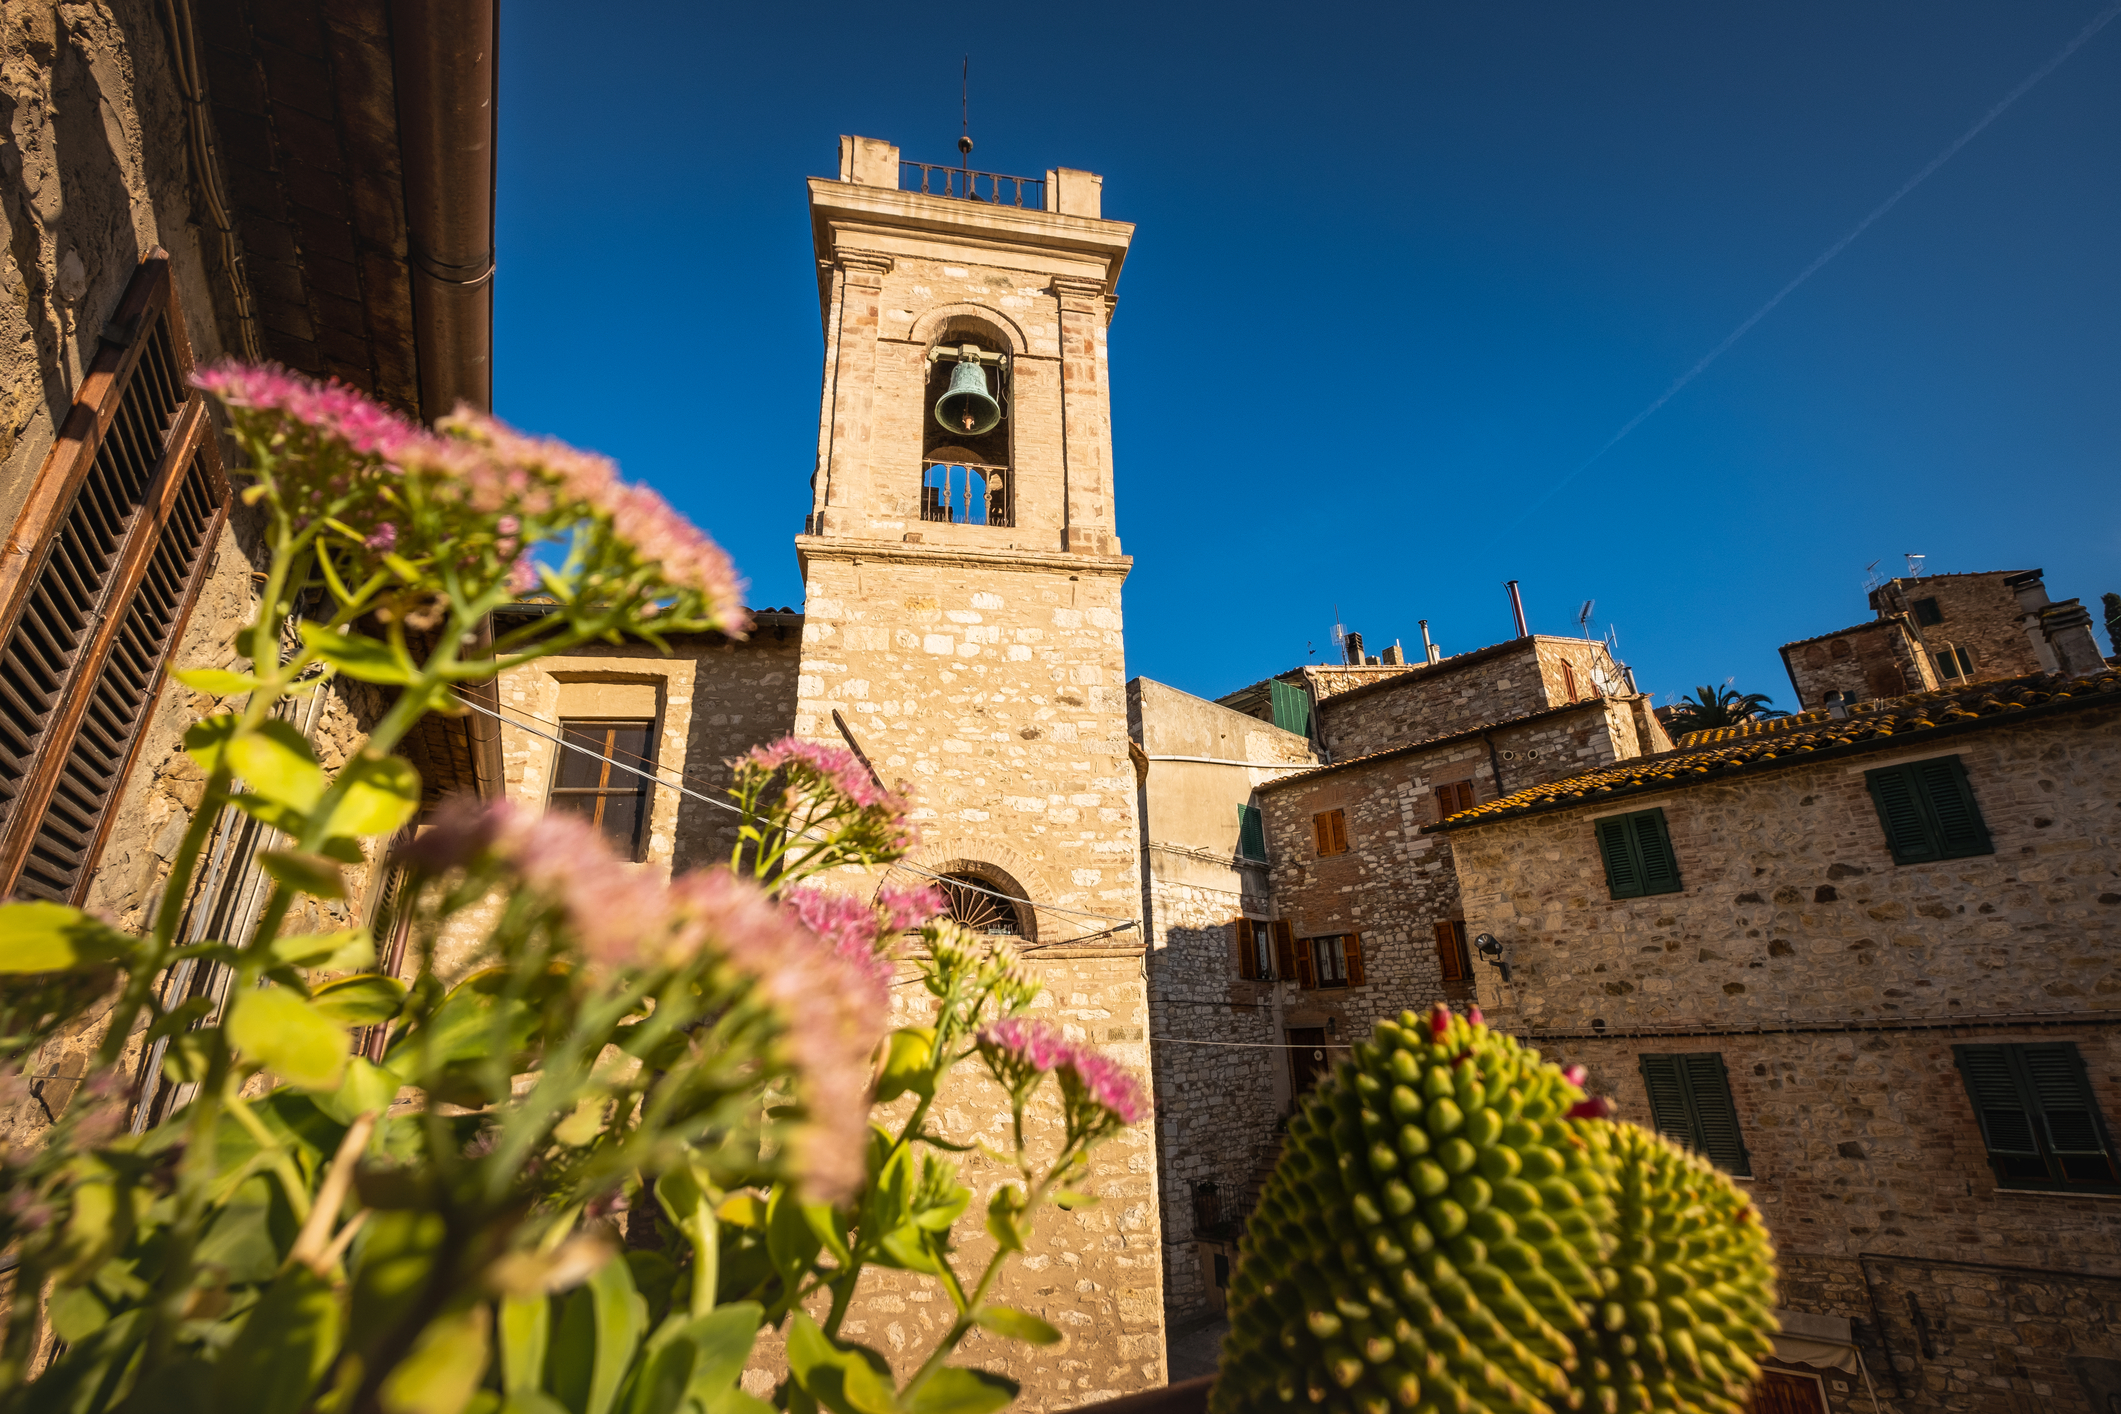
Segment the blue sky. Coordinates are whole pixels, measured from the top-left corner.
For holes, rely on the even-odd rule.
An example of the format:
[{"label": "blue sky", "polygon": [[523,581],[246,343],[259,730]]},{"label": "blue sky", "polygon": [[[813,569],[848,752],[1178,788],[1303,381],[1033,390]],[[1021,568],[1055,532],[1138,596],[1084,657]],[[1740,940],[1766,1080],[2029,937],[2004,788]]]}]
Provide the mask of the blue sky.
[{"label": "blue sky", "polygon": [[2121,21],[2096,36],[1589,469],[1554,489],[1678,377],[2102,12],[2101,0],[1724,6],[1536,4],[1068,7],[634,4],[598,25],[553,0],[514,0],[504,30],[495,405],[506,419],[613,454],[728,546],[763,606],[801,602],[792,539],[808,506],[822,349],[802,178],[834,173],[839,133],[889,138],[911,159],[955,161],[960,55],[971,50],[974,166],[1033,176],[1057,164],[1103,172],[1106,215],[1139,223],[1110,340],[1130,671],[1212,697],[1289,666],[1328,658],[1335,610],[1373,646],[1417,639],[1420,618],[1451,653],[1510,636],[1503,579],[1521,580],[1534,630],[1570,633],[1585,598],[1657,700],[1726,677],[1791,705],[1776,645],[1864,619],[1865,566],[1920,551],[1932,571],[2044,567],[2055,598],[2121,589]]}]

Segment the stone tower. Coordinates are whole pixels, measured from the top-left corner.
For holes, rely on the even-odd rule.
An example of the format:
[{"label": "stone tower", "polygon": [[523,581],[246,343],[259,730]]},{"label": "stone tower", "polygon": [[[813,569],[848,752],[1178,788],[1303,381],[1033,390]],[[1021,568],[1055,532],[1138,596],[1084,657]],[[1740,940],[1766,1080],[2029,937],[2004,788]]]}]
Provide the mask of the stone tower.
[{"label": "stone tower", "polygon": [[[801,737],[857,747],[886,781],[913,786],[924,842],[910,863],[960,882],[951,906],[977,928],[1016,935],[1046,986],[1043,1013],[1148,1076],[1135,783],[1127,737],[1121,586],[1129,569],[1116,530],[1105,336],[1133,226],[1100,218],[1100,177],[1066,169],[1015,179],[964,171],[903,163],[890,143],[843,137],[838,180],[812,179],[808,187],[824,330],[823,390],[812,510],[796,543],[806,591],[795,729]],[[1098,1207],[1047,1216],[1003,1299],[1040,1313],[1070,1338],[1046,1350],[987,1342],[975,1360],[1023,1379],[1028,1408],[1062,1408],[1164,1380],[1153,1126],[1146,1123],[1099,1151]],[[886,1272],[845,1333],[899,1358],[927,1345],[918,1279]],[[959,1107],[969,1124],[990,1099],[969,1091]],[[897,988],[900,1004],[918,1008],[917,988]]]}]

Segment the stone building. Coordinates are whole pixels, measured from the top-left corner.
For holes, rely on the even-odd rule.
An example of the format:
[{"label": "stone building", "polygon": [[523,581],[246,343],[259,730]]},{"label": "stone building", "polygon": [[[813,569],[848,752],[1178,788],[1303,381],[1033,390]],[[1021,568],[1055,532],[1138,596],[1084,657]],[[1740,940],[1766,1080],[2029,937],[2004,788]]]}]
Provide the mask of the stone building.
[{"label": "stone building", "polygon": [[[73,901],[139,927],[153,906],[204,781],[177,745],[190,723],[221,706],[166,678],[170,665],[237,666],[236,631],[254,617],[253,574],[262,558],[252,517],[231,499],[224,443],[187,375],[194,366],[230,355],[338,378],[411,415],[438,416],[460,399],[488,404],[494,83],[491,3],[392,9],[382,1],[246,7],[225,0],[13,0],[0,11],[0,71],[11,122],[0,152],[0,205],[11,233],[0,266],[0,517],[8,527],[0,564],[0,896]],[[215,834],[225,864],[188,901],[191,935],[241,938],[261,903],[257,829],[231,811]],[[4,1138],[34,1137],[71,1098],[100,1023],[54,1041],[34,1060],[31,1103],[0,1120]],[[376,704],[356,691],[313,694],[296,718],[329,768],[358,747]]]},{"label": "stone building", "polygon": [[1493,935],[1511,972],[1480,968],[1479,997],[1491,1020],[1556,1058],[1584,1064],[1621,1113],[1701,1149],[1748,1188],[1773,1230],[1781,1256],[1785,1307],[1776,1394],[1794,1408],[1870,1410],[1873,1399],[1906,1410],[2104,1413],[2121,1389],[2121,1172],[2112,1124],[2121,1114],[2121,731],[2121,671],[2034,674],[1688,737],[1680,747],[1513,792],[1424,828],[1452,850],[1468,930]]},{"label": "stone building", "polygon": [[1668,737],[1624,669],[1598,641],[1530,635],[1430,663],[1306,666],[1210,703],[1141,679],[1130,685],[1142,811],[1167,1264],[1165,1303],[1174,1324],[1218,1311],[1238,1228],[1275,1157],[1290,1106],[1340,1048],[1398,1010],[1471,995],[1471,965],[1450,854],[1419,831],[1445,814],[1526,786],[1670,747]]},{"label": "stone building", "polygon": [[1801,709],[1826,706],[1830,693],[1855,702],[1933,690],[1939,687],[2005,680],[2038,671],[2092,672],[2104,664],[2091,633],[2091,613],[2074,599],[2053,603],[2046,594],[2043,571],[2036,569],[1892,578],[1872,589],[1868,598],[1876,616],[1872,621],[1785,644],[1780,651]]}]

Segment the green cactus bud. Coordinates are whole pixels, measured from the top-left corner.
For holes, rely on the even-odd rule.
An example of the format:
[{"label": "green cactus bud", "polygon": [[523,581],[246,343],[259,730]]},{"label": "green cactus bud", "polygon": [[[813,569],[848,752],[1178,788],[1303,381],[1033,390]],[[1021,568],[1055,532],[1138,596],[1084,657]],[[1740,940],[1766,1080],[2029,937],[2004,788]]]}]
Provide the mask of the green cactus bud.
[{"label": "green cactus bud", "polygon": [[1763,1227],[1741,1193],[1703,1161],[1642,1130],[1610,1122],[1567,1074],[1480,1023],[1440,1012],[1385,1023],[1305,1099],[1246,1235],[1230,1290],[1231,1331],[1209,1414],[1294,1414],[1298,1403],[1339,1414],[1740,1414],[1772,1327],[1774,1264]]}]

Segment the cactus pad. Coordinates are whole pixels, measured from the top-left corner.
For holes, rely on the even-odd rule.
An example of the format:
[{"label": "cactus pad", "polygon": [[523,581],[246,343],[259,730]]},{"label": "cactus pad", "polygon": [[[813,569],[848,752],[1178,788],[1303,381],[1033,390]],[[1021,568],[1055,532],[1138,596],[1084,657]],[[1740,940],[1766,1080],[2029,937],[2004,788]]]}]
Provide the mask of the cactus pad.
[{"label": "cactus pad", "polygon": [[1385,1023],[1304,1102],[1248,1228],[1230,1293],[1231,1326],[1210,1414],[1280,1414],[1316,1406],[1352,1414],[1632,1414],[1652,1410],[1739,1414],[1773,1328],[1773,1254],[1747,1198],[1707,1163],[1641,1128],[1606,1121],[1604,1101],[1586,1098],[1576,1078],[1483,1024],[1442,1009]]}]

